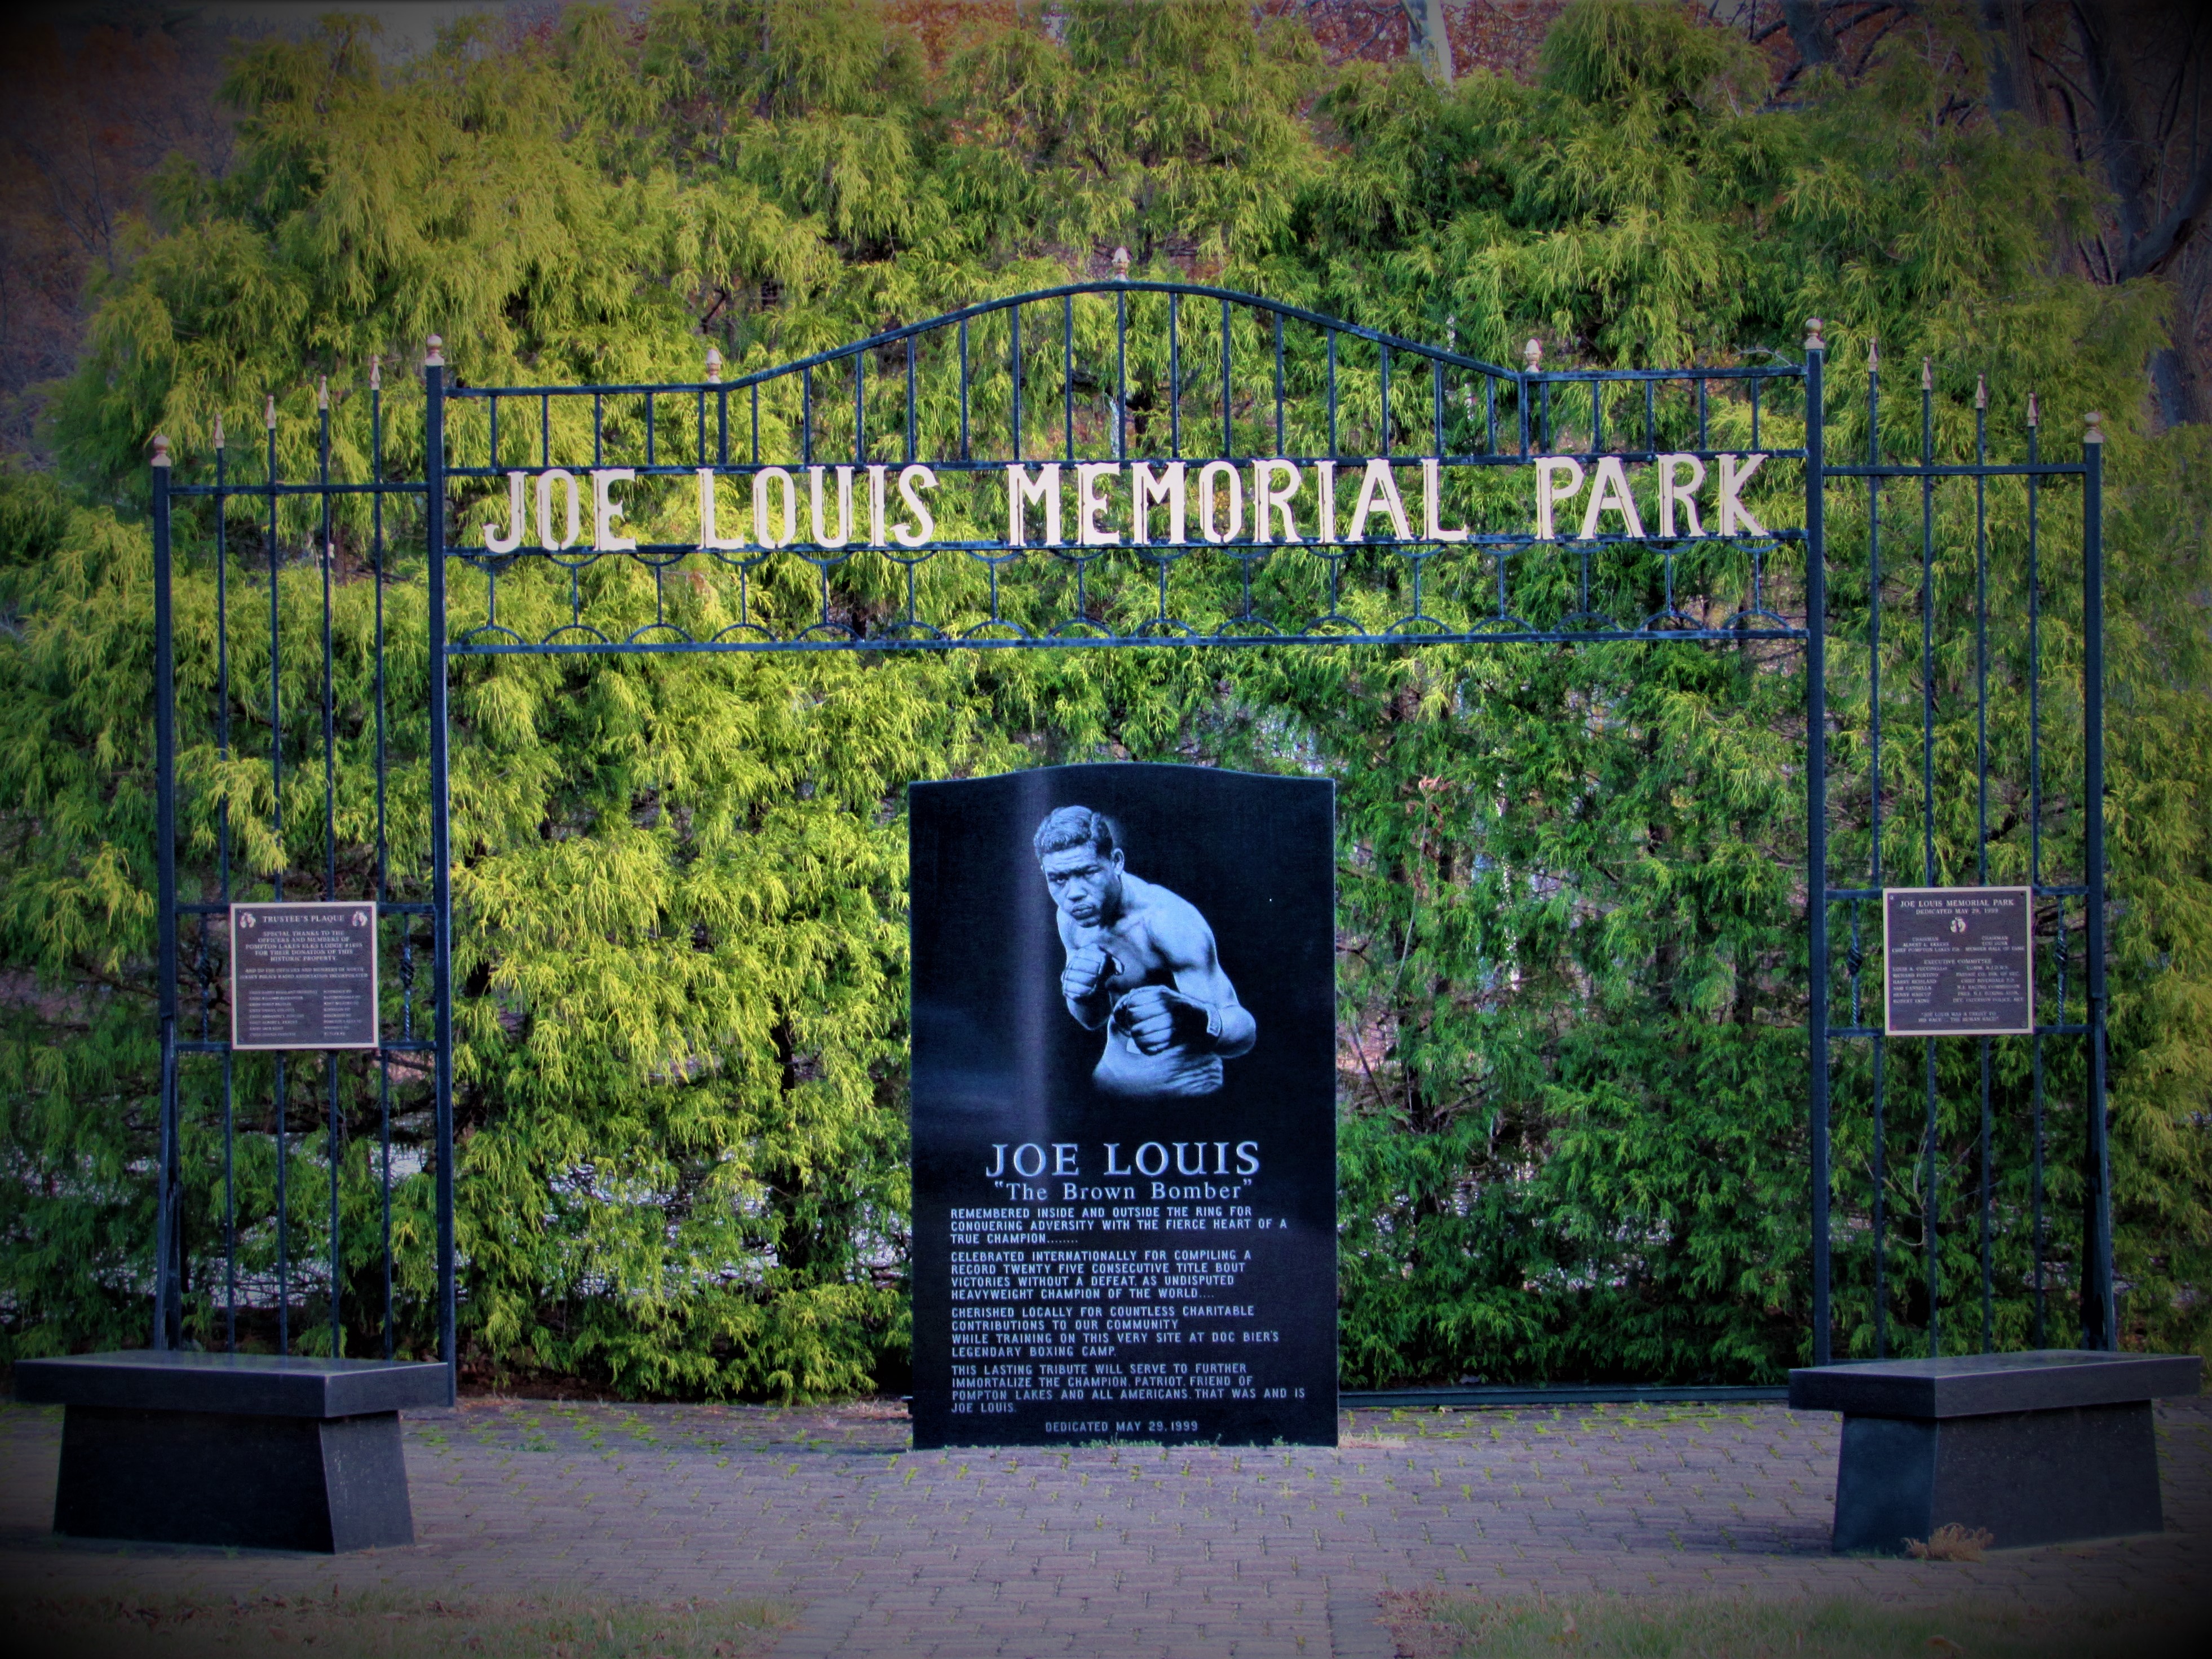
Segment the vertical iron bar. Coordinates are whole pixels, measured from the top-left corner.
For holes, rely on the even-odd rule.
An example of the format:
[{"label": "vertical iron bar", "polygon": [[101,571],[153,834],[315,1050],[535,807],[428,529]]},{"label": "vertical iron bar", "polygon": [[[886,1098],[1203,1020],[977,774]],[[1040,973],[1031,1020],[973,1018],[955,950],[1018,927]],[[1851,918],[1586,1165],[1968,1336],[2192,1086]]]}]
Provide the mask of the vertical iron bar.
[{"label": "vertical iron bar", "polygon": [[1180,294],[1172,290],[1169,295],[1169,395],[1170,425],[1170,453],[1173,458],[1181,458],[1180,410],[1182,391],[1180,373],[1179,307]]},{"label": "vertical iron bar", "polygon": [[1392,436],[1389,349],[1386,343],[1378,345],[1379,379],[1379,416],[1377,454],[1386,458],[1392,454]]},{"label": "vertical iron bar", "polygon": [[1018,465],[1024,459],[1022,422],[1023,368],[1021,338],[1021,307],[1018,303],[1010,307],[1010,359],[1012,461]]},{"label": "vertical iron bar", "polygon": [[[1921,452],[1923,511],[1922,580],[1920,596],[1923,641],[1922,659],[1923,885],[1936,884],[1935,846],[1934,730],[1937,713],[1932,631],[1936,597],[1933,580],[1933,525],[1934,477],[1924,470],[1932,466],[1932,369],[1924,358],[1923,379],[1923,441]],[[1923,1039],[1925,1097],[1923,1139],[1923,1246],[1928,1299],[1928,1337],[1929,1358],[1940,1357],[1939,1111],[1936,1038]]]},{"label": "vertical iron bar", "polygon": [[[228,763],[229,750],[227,565],[227,453],[221,418],[217,416],[215,437],[216,482],[214,534],[216,610],[216,728],[219,763]],[[222,1091],[226,1352],[236,1350],[236,1287],[237,1280],[234,1159],[234,1069],[233,1055],[226,1042],[222,1060]],[[229,828],[228,799],[217,801],[218,899],[225,907],[225,961],[228,960],[228,905],[231,899]]]},{"label": "vertical iron bar", "polygon": [[1338,392],[1338,357],[1337,331],[1327,330],[1327,388],[1328,453],[1332,459],[1339,458]]},{"label": "vertical iron bar", "polygon": [[[376,937],[380,951],[384,910],[390,896],[387,800],[387,723],[386,580],[382,497],[380,362],[373,364],[371,380],[371,483],[378,487],[370,493],[374,597],[374,669],[375,802],[374,895],[378,903]],[[379,1047],[381,1243],[383,1261],[383,1358],[393,1358],[390,1081],[389,1060]]]},{"label": "vertical iron bar", "polygon": [[1063,295],[1063,413],[1065,459],[1071,465],[1075,460],[1073,424],[1073,294]]},{"label": "vertical iron bar", "polygon": [[2089,1243],[2082,1293],[2083,1346],[2112,1352],[2118,1347],[2117,1310],[2114,1297],[2107,1109],[2106,878],[2105,832],[2104,635],[2102,548],[2102,490],[2103,437],[2100,415],[2089,414],[2084,445],[2084,757],[2087,987],[2090,1078],[2087,1117],[2086,1231]]},{"label": "vertical iron bar", "polygon": [[1826,593],[1824,383],[1825,349],[1819,319],[1814,319],[1807,339],[1806,507],[1808,1015],[1813,1278],[1813,1364],[1831,1364],[1830,1155],[1829,963],[1828,959],[1826,696]]},{"label": "vertical iron bar", "polygon": [[[1870,885],[1878,890],[1882,886],[1881,811],[1881,640],[1880,478],[1869,477],[1869,586]],[[1886,1037],[1879,1034],[1873,1038],[1872,1077],[1872,1185],[1871,1243],[1873,1249],[1875,1358],[1887,1357],[1886,1125]],[[1869,465],[1879,465],[1879,362],[1877,347],[1870,341],[1869,352],[1868,404]]]},{"label": "vertical iron bar", "polygon": [[379,1083],[381,1206],[383,1246],[382,1357],[388,1361],[394,1357],[393,1300],[393,1270],[392,1259],[391,1126],[390,1075],[388,1057],[380,1051],[377,1056]]},{"label": "vertical iron bar", "polygon": [[289,1168],[287,1070],[285,1055],[280,1052],[273,1057],[273,1112],[276,1164],[275,1194],[277,1229],[278,1354],[289,1353]]},{"label": "vertical iron bar", "polygon": [[[1988,884],[1988,640],[1986,477],[1978,475],[1975,480],[1976,540],[1977,810],[1977,884]],[[1983,1352],[1991,1352],[1994,1346],[1993,1272],[1991,1040],[1979,1038],[1980,1114],[1978,1154]],[[1976,406],[1976,465],[1988,465],[1986,382],[1978,380]],[[2033,896],[2030,908],[2032,934]]]},{"label": "vertical iron bar", "polygon": [[[2027,407],[2027,489],[2029,659],[2029,830],[2031,898],[2040,888],[2039,623],[2039,478],[2033,469],[2039,463],[2039,417],[2036,396],[2031,392]],[[2039,1030],[2033,1038],[2031,1182],[2032,1240],[2033,1251],[2034,1344],[2039,1349],[2047,1345],[2047,1299],[2044,1202],[2045,1097],[2044,1038]],[[2063,901],[2057,908],[2057,924],[2062,939],[2063,926]]]},{"label": "vertical iron bar", "polygon": [[155,570],[154,708],[156,784],[158,1006],[161,1060],[155,1216],[153,1347],[172,1349],[180,1339],[179,1130],[176,1067],[177,977],[178,972],[173,622],[173,614],[170,480],[171,460],[166,439],[155,438],[150,467]]},{"label": "vertical iron bar", "polygon": [[[322,721],[325,753],[325,901],[335,901],[337,869],[335,815],[335,727],[332,607],[333,554],[330,489],[330,410],[326,380],[319,391],[319,471],[322,580]],[[342,1271],[340,1220],[340,1079],[336,1054],[327,1052],[323,1059],[327,1086],[325,1146],[329,1187],[330,1316],[332,1358],[343,1357],[340,1291]]]},{"label": "vertical iron bar", "polygon": [[905,340],[905,463],[911,464],[915,459],[916,439],[916,339],[911,335]]},{"label": "vertical iron bar", "polygon": [[236,1242],[234,1171],[234,1057],[227,1044],[222,1057],[222,1112],[223,1149],[222,1175],[224,1194],[225,1284],[225,1351],[236,1352]]},{"label": "vertical iron bar", "polygon": [[1117,291],[1115,297],[1116,316],[1116,349],[1115,412],[1116,425],[1114,454],[1117,462],[1127,459],[1127,297],[1125,291]]},{"label": "vertical iron bar", "polygon": [[[264,409],[267,453],[270,674],[271,828],[276,858],[271,878],[272,900],[283,902],[284,874],[289,858],[285,846],[281,778],[282,740],[279,520],[276,401],[271,394]],[[289,1352],[289,1137],[286,1063],[281,1053],[273,1060],[276,1198],[277,1247],[278,1353]]]},{"label": "vertical iron bar", "polygon": [[964,318],[957,325],[959,374],[960,453],[963,462],[972,459],[970,436],[970,370],[969,324]]},{"label": "vertical iron bar", "polygon": [[1278,456],[1285,453],[1284,374],[1283,322],[1281,313],[1271,313],[1273,327],[1275,450]]},{"label": "vertical iron bar", "polygon": [[447,1367],[448,1405],[457,1401],[458,1359],[454,1255],[454,1194],[453,1100],[453,988],[451,981],[452,905],[445,544],[444,370],[438,337],[431,336],[424,365],[426,520],[428,562],[428,704],[433,900],[433,963],[437,1218],[441,1358]]},{"label": "vertical iron bar", "polygon": [[1233,403],[1231,359],[1231,308],[1230,301],[1220,301],[1221,325],[1221,358],[1220,374],[1222,408],[1223,457],[1227,459],[1234,455],[1232,422]]}]

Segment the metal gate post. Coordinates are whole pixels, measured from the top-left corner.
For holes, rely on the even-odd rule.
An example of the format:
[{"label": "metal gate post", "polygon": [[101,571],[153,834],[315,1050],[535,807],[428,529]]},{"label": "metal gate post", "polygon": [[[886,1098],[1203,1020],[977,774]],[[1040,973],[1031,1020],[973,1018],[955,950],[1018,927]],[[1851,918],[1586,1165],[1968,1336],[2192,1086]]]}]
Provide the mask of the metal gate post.
[{"label": "metal gate post", "polygon": [[2087,799],[2085,862],[2090,1079],[2087,1119],[2084,1230],[2087,1257],[2082,1290],[2083,1347],[2110,1352],[2118,1346],[2114,1294],[2107,1109],[2106,894],[2104,721],[2105,677],[2101,478],[2104,437],[2100,414],[2087,415],[2084,453],[2084,792]]},{"label": "metal gate post", "polygon": [[451,956],[452,906],[445,545],[442,533],[445,500],[444,386],[441,338],[428,336],[424,365],[426,522],[429,646],[428,719],[434,926],[433,964],[437,1222],[441,1356],[447,1364],[448,1405],[457,1403],[458,1365],[455,1264]]},{"label": "metal gate post", "polygon": [[1813,1364],[1831,1364],[1829,965],[1827,902],[1826,759],[1825,723],[1825,463],[1823,382],[1825,352],[1820,319],[1809,319],[1806,348],[1805,482],[1807,654],[1807,873],[1810,1154],[1813,1297]]},{"label": "metal gate post", "polygon": [[171,459],[167,438],[154,437],[150,471],[155,630],[155,858],[157,872],[157,1001],[160,1037],[155,1291],[152,1346],[159,1351],[173,1348],[180,1337],[180,1164],[176,1056],[178,937],[176,916],[174,672],[170,495]]}]

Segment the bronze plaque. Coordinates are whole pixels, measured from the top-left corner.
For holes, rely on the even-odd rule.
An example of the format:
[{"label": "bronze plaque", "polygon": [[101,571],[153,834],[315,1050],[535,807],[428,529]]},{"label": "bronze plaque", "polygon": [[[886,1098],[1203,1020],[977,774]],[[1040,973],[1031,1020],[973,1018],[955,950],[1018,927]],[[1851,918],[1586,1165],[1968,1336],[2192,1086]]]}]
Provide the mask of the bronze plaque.
[{"label": "bronze plaque", "polygon": [[2033,896],[2027,887],[1950,887],[1884,889],[1886,1032],[1893,1036],[1987,1036],[2033,1034]]},{"label": "bronze plaque", "polygon": [[376,969],[376,905],[368,901],[235,903],[230,907],[232,1048],[241,1050],[374,1048],[379,1046]]}]

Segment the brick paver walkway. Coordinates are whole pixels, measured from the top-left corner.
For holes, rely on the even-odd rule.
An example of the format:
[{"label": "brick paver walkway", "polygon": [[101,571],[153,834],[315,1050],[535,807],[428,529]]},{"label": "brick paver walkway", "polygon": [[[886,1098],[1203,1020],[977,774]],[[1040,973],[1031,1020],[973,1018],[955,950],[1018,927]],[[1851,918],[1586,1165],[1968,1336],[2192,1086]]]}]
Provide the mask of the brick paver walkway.
[{"label": "brick paver walkway", "polygon": [[56,1411],[0,1407],[0,1583],[81,1589],[110,1583],[226,1594],[385,1587],[439,1595],[547,1592],[653,1597],[769,1595],[804,1604],[803,1620],[776,1645],[776,1659],[900,1654],[927,1659],[1069,1655],[1388,1659],[1389,1640],[1373,1619],[1380,1592],[1429,1586],[1557,1594],[1661,1591],[2016,1602],[2052,1608],[2108,1602],[2212,1606],[2212,1401],[2159,1409],[2168,1533],[2154,1539],[1993,1554],[1975,1565],[1835,1559],[1826,1550],[1838,1431],[1836,1418],[1765,1407],[1357,1414],[1339,1450],[1116,1449],[911,1452],[899,1409],[868,1405],[811,1410],[482,1402],[410,1418],[406,1439],[419,1545],[334,1559],[61,1544],[47,1534],[60,1426]]}]

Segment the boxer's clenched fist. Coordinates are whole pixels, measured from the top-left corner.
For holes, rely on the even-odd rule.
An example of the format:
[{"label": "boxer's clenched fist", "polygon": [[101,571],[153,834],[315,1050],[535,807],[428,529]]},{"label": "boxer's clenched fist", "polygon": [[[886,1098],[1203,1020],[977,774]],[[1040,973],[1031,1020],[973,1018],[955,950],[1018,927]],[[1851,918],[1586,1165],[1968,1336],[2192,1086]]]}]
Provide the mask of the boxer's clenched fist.
[{"label": "boxer's clenched fist", "polygon": [[1206,1006],[1164,986],[1146,985],[1133,990],[1115,1006],[1113,1022],[1115,1029],[1126,1034],[1143,1054],[1156,1055],[1173,1048],[1189,1045],[1204,1037],[1209,1027]]},{"label": "boxer's clenched fist", "polygon": [[1060,981],[1063,998],[1071,1004],[1089,1004],[1098,999],[1117,968],[1114,958],[1104,948],[1096,945],[1084,945],[1069,954]]}]

